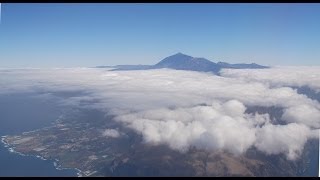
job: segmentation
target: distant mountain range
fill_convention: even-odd
[[[253,63],[249,64],[231,64],[223,62],[221,62],[215,63],[207,59],[203,58],[198,58],[187,55],[180,53],[178,53],[171,56],[165,58],[158,63],[154,65],[127,65],[105,66],[97,66],[97,68],[116,68],[112,70],[114,71],[125,70],[138,70],[157,69],[166,68],[180,70],[186,70],[204,72],[211,72],[217,75],[222,68],[243,69],[260,69],[269,68],[268,66],[264,66]]]

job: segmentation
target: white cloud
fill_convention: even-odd
[[[314,128],[320,128],[320,111],[317,109],[309,105],[303,104],[302,105],[294,106],[287,109],[285,111],[282,118],[288,122],[295,122],[304,124]]]
[[[104,129],[103,136],[114,138],[120,137],[120,134],[118,130],[114,129],[106,129],[105,131]]]
[[[287,86],[299,85],[308,85],[316,90],[320,87],[320,68],[277,68],[273,69],[253,70],[223,70],[222,77],[213,75],[209,73],[203,73],[187,71],[179,71],[166,69],[138,71],[108,71],[104,69],[83,68],[57,69],[0,70],[0,94],[16,92],[61,91],[86,91],[87,93],[79,96],[60,99],[62,103],[68,105],[83,105],[87,107],[99,109],[116,116],[115,120],[119,121],[125,126],[133,129],[138,133],[142,135],[145,142],[155,144],[166,144],[172,148],[184,152],[191,146],[212,150],[221,149],[237,154],[245,152],[248,148],[255,146],[260,150],[269,154],[285,153],[289,159],[297,158],[307,139],[317,137],[311,129],[319,128],[319,120],[320,104],[310,99]],[[245,114],[246,106],[263,106],[267,107],[274,106],[284,108],[284,114],[282,119],[289,124],[276,126],[271,124],[268,114],[260,114],[251,115]],[[118,134],[111,130],[106,130],[106,133]]]
[[[300,86],[298,87],[304,86],[308,86],[318,92],[320,92],[320,67],[315,66],[311,66],[303,67],[305,66],[289,67],[283,67],[279,66],[274,68],[264,69],[222,69],[221,74],[225,77],[240,78],[249,81],[256,81],[270,84],[274,86]]]
[[[286,154],[288,159],[293,160],[299,157],[308,138],[312,136],[310,129],[306,126],[302,124],[291,123],[285,126],[281,125],[276,125],[268,124],[257,130],[257,139],[255,145],[258,149],[269,154],[277,154],[282,153]]]
[[[145,142],[156,144],[168,144],[171,148],[186,152],[190,145],[211,150],[218,149],[224,149],[235,154],[239,154],[244,152],[255,142],[255,126],[258,121],[252,120],[256,117],[244,114],[245,108],[241,102],[234,100],[232,100],[222,104],[216,102],[211,106],[198,106],[187,108],[180,108],[172,110],[168,109],[161,109],[142,111],[118,116],[116,119],[127,125],[143,135]]]

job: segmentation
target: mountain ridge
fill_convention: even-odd
[[[96,66],[96,68],[116,68],[111,71],[128,70],[140,70],[157,69],[166,68],[180,70],[185,70],[203,72],[211,72],[217,75],[222,68],[241,69],[259,69],[270,68],[267,66],[263,66],[255,63],[247,64],[243,63],[235,64],[231,64],[224,62],[220,62],[216,63],[205,58],[199,57],[193,57],[179,52],[173,55],[167,57],[157,63],[153,65],[127,65],[105,66]]]

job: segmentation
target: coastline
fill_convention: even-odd
[[[56,170],[73,170],[77,171],[76,173],[77,177],[83,177],[85,175],[80,169],[76,168],[65,168],[60,165],[62,164],[59,164],[59,160],[58,159],[50,160],[52,159],[47,159],[41,156],[37,155],[32,155],[24,154],[15,150],[13,146],[12,146],[4,140],[9,135],[4,135],[6,136],[1,136],[1,142],[4,146],[10,153],[14,153],[19,155],[22,156],[26,156],[40,158],[38,159],[44,160],[53,161],[53,164]],[[40,130],[38,129],[39,130],[28,131],[30,132],[34,132]],[[29,132],[24,132],[27,133]]]

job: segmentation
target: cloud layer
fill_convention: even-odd
[[[166,144],[177,151],[186,152],[190,146],[212,150],[224,150],[237,154],[244,153],[249,147],[254,147],[268,154],[284,154],[290,159],[296,159],[300,154],[307,140],[311,138],[317,138],[320,125],[320,104],[316,101],[310,99],[287,86],[300,86],[307,85],[316,91],[320,90],[320,68],[301,67],[297,74],[297,68],[289,67],[278,67],[273,69],[253,70],[222,70],[222,77],[213,75],[209,73],[204,73],[164,69],[137,71],[110,71],[106,69],[84,68],[58,69],[28,69],[0,70],[0,94],[19,92],[47,92],[46,97],[50,97],[52,92],[67,91],[85,91],[86,93],[77,96],[61,99],[61,103],[68,105],[84,106],[102,110],[109,114],[115,115],[115,120],[141,134],[145,143],[158,144]],[[288,124],[280,125],[272,125],[268,114],[245,114],[246,106],[258,106],[269,107],[274,106],[283,108],[284,113],[281,119]],[[109,137],[118,137],[119,131],[112,129],[107,129],[103,134]]]
[[[221,72],[223,76],[227,77],[240,78],[246,80],[250,82],[254,81],[266,83],[270,84],[274,86],[297,86],[299,87],[304,86],[308,86],[317,92],[320,92],[320,70],[319,72],[320,67],[314,66],[300,66],[284,67],[278,66],[280,67],[276,67],[268,69],[253,69],[249,70],[241,69],[223,69]]]

